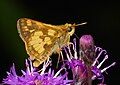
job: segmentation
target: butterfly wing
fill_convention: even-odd
[[[49,56],[59,48],[58,41],[60,40],[61,36],[63,36],[64,32],[63,31],[63,35],[62,32],[62,31],[60,27],[59,26],[55,26],[53,25],[47,24],[40,22],[25,18],[21,18],[23,19],[19,19],[17,23],[17,26],[20,36],[25,43],[26,50],[29,55],[31,60],[35,60],[33,64],[33,65],[37,67],[46,60],[47,60]],[[64,40],[63,38],[62,40]]]

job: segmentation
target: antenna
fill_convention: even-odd
[[[73,27],[83,25],[87,24],[87,22],[83,22],[85,23],[75,24],[75,23],[72,25]]]
[[[83,22],[85,23],[76,24],[75,26],[79,26],[82,25],[87,24],[87,22]]]

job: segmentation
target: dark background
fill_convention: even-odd
[[[50,0],[1,0],[0,3],[0,81],[4,78],[6,77],[6,71],[9,71],[9,69],[12,65],[12,63],[15,63],[17,71],[24,68],[24,63],[25,59],[29,56],[26,53],[23,41],[21,39],[17,31],[16,24],[17,20],[24,17],[29,18],[43,22],[51,24],[56,24],[75,23],[88,22],[88,24],[83,26],[80,26],[78,30],[77,28],[75,33],[78,37],[82,36],[84,34],[91,34],[94,38],[96,46],[99,46],[107,50],[109,57],[105,66],[107,66],[113,62],[115,61],[117,62],[116,66],[113,67],[108,70],[107,69],[108,75],[105,74],[105,80],[108,85],[117,85],[119,84],[116,84],[120,82],[120,65],[118,61],[119,61],[120,53],[119,51],[120,47],[120,40],[119,42],[120,36],[119,38],[120,30],[119,32],[120,26],[120,3],[113,1],[115,2],[109,0],[105,2],[99,1],[95,2],[82,0],[74,1],[76,0],[58,0],[54,1]]]

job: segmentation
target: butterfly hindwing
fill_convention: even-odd
[[[62,35],[62,30],[58,28],[59,29],[55,29],[58,27],[54,26],[53,26],[39,22],[29,19],[25,18],[21,18],[23,19],[19,19],[17,24],[19,32],[21,37],[25,43],[26,48],[27,52],[30,56],[30,59],[34,60],[34,59],[38,61],[39,63],[40,64],[46,60],[52,53],[52,52],[57,51],[55,50],[59,48],[58,42],[60,38]]]

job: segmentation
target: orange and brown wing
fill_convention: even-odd
[[[58,38],[60,35],[61,31],[60,29],[56,29],[57,27],[58,26],[54,26],[47,24],[43,23],[29,19],[25,18],[21,18],[23,19],[19,19],[17,23],[17,26],[20,36],[25,43],[26,50],[29,55],[31,60],[35,60],[34,64],[36,64],[33,66],[39,66],[39,64],[43,63],[58,47],[59,46],[55,44],[58,44],[56,43]]]

